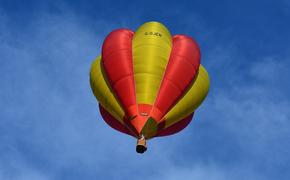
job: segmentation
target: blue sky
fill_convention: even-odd
[[[275,1],[226,1],[222,0],[218,1],[148,1],[143,2],[131,1],[122,2],[102,1],[17,1],[0,0],[0,163],[0,180],[45,180],[114,179],[121,180],[133,179],[174,180],[179,179],[206,180],[268,180],[273,179],[286,180],[290,179],[290,101],[289,67],[290,63],[290,4],[287,0]],[[88,76],[91,63],[100,52],[102,42],[107,34],[114,29],[124,27],[134,30],[143,23],[152,20],[159,21],[166,25],[173,34],[186,34],[195,38],[200,45],[202,53],[202,63],[207,69],[211,78],[211,88],[208,97],[198,110],[192,123],[182,132],[174,136],[153,139],[149,144],[149,150],[143,155],[135,153],[135,140],[109,128],[101,119],[95,99],[91,93]]]

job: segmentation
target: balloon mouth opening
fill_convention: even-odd
[[[147,147],[143,145],[137,145],[136,148],[136,152],[142,154],[147,150]]]

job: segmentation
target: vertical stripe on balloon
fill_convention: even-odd
[[[135,92],[135,87],[133,74],[132,51],[132,40],[134,33],[127,29],[119,29],[110,33],[106,38],[103,44],[102,51],[102,60],[104,68],[111,86],[114,91],[114,93],[117,97],[126,113],[129,118],[135,116],[137,113],[136,99]]]
[[[188,87],[195,77],[195,76],[200,64],[200,51],[198,46],[196,42],[191,38],[187,36],[183,35],[177,35],[173,37],[173,45],[169,60],[163,79],[162,83],[157,96],[151,116],[155,118],[159,122],[165,114],[171,109],[182,96],[186,91]]]
[[[105,75],[102,69],[101,62],[101,56],[99,56],[93,63],[91,67],[90,76],[90,84],[93,92],[95,96],[101,105],[113,116],[121,123],[124,124],[123,120],[124,116],[124,112],[122,108],[118,102],[116,98],[112,93],[112,91],[108,85],[107,82]]]

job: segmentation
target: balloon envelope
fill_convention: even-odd
[[[135,32],[128,29],[118,29],[111,32],[106,38],[102,47],[102,54],[92,64],[90,75],[90,82],[92,90],[99,102],[99,108],[102,116],[106,123],[113,128],[121,132],[138,138],[143,137],[147,139],[159,136],[165,136],[177,133],[186,127],[192,119],[194,112],[206,97],[209,89],[209,77],[207,71],[200,63],[200,50],[197,44],[191,37],[184,35],[176,35],[172,37],[170,33],[166,27],[160,23],[156,22],[148,22],[139,27]]]

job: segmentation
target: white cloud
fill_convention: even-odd
[[[203,179],[212,180],[226,180],[230,179],[241,180],[243,179],[256,180],[264,179],[261,175],[257,174],[251,170],[246,167],[240,168],[241,169],[230,168],[226,168],[212,164],[200,164],[196,163],[194,166],[184,167],[173,166],[165,169],[164,168],[163,174],[153,178],[154,179],[175,180],[183,179],[194,180],[205,180]]]

